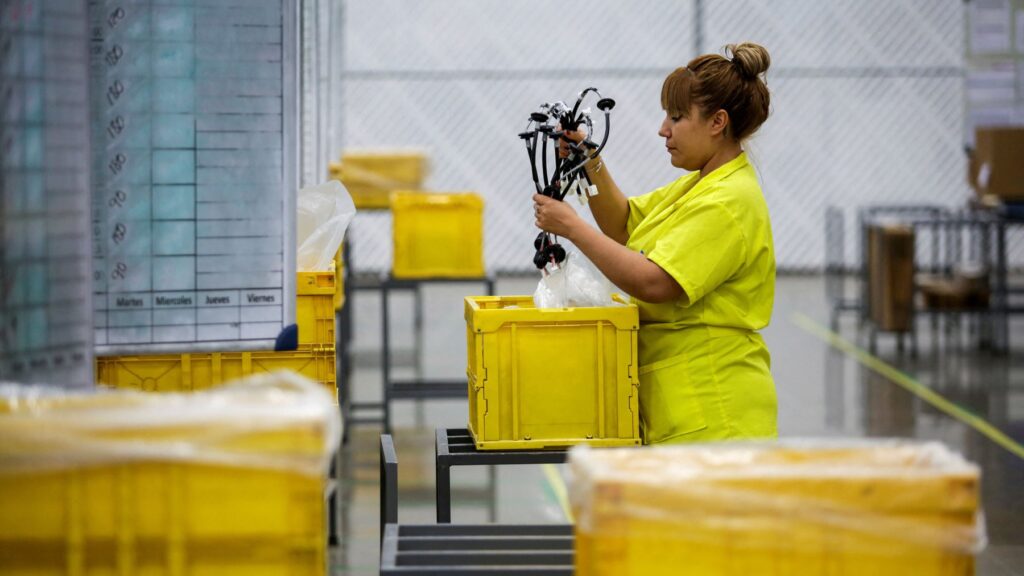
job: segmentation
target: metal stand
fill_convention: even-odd
[[[435,452],[436,480],[436,518],[438,523],[451,523],[451,498],[450,467],[455,466],[491,465],[491,487],[495,486],[493,476],[493,465],[552,464],[566,463],[567,453],[565,448],[545,450],[493,450],[481,451],[477,449],[468,429],[453,429],[437,428],[435,432],[436,437]]]
[[[884,205],[863,207],[858,213],[858,226],[860,233],[860,297],[852,299],[847,298],[843,289],[844,274],[847,269],[843,255],[844,224],[841,211],[830,207],[826,212],[826,296],[829,301],[831,327],[836,331],[840,314],[846,311],[859,311],[861,329],[867,329],[869,350],[875,351],[878,329],[871,321],[871,304],[868,292],[867,246],[869,225],[879,219],[893,219],[910,226],[930,239],[918,253],[925,260],[915,265],[915,271],[939,275],[949,275],[954,265],[966,255],[984,264],[990,271],[991,300],[987,309],[914,309],[917,316],[930,316],[933,333],[937,333],[940,320],[945,323],[947,334],[964,319],[975,322],[978,347],[999,354],[1007,354],[1010,346],[1008,323],[1010,315],[1024,313],[1024,308],[1011,303],[1011,297],[1022,292],[1008,284],[1007,227],[1024,224],[1024,220],[1009,207],[995,208],[981,206],[974,203],[965,210],[952,210],[946,207],[925,205]],[[903,336],[909,335],[912,354],[917,350],[916,321],[912,321],[909,332],[896,332],[898,350],[903,351]]]
[[[325,495],[327,502],[328,524],[328,544],[332,546],[340,544],[341,512],[340,493],[342,464],[341,466],[341,446],[336,453],[335,453],[328,479],[328,488]]]
[[[343,264],[345,268],[343,278],[343,303],[341,308],[337,311],[335,319],[336,347],[336,376],[338,395],[338,401],[341,412],[343,427],[342,444],[348,444],[348,427],[351,416],[351,391],[350,387],[352,368],[350,349],[353,331],[352,322],[352,300],[354,289],[354,281],[351,264],[351,242],[346,239],[343,245]]]
[[[380,496],[381,550],[380,575],[411,574],[507,575],[570,576],[574,573],[574,539],[572,525],[449,525],[397,525],[397,458],[391,436],[383,433],[380,440]]]
[[[393,439],[390,434],[380,434],[380,474],[379,478],[380,488],[380,528],[382,547],[386,524],[397,524],[397,455],[394,448]]]
[[[448,524],[426,525],[409,525],[387,524],[384,529],[381,552],[380,575],[414,574],[431,575],[448,574],[490,576],[496,575],[571,576],[574,572],[573,527],[569,525],[452,525]]]
[[[453,380],[431,380],[417,379],[397,381],[391,377],[390,324],[390,294],[396,291],[415,291],[414,304],[414,335],[417,358],[419,354],[422,332],[422,299],[419,295],[420,286],[427,284],[484,283],[487,295],[493,295],[495,282],[494,277],[399,279],[391,277],[355,277],[353,290],[360,291],[379,290],[381,297],[381,330],[383,401],[375,403],[351,403],[346,379],[346,410],[349,415],[344,424],[347,432],[348,426],[356,424],[381,423],[385,432],[391,433],[391,401],[397,399],[465,398],[467,394],[467,384],[465,379]],[[355,416],[356,412],[379,411],[380,416]]]
[[[338,545],[342,522],[339,495],[342,470],[342,452],[348,440],[347,427],[346,423],[349,417],[349,403],[350,360],[348,355],[351,338],[351,313],[348,305],[351,295],[351,287],[350,268],[346,265],[343,278],[343,302],[341,308],[335,311],[335,331],[336,385],[337,399],[343,425],[342,444],[335,454],[330,476],[335,488],[331,493],[328,502],[328,545]],[[350,242],[344,242],[342,247],[343,252],[342,263],[350,261]]]

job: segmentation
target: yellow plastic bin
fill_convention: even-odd
[[[217,352],[210,353],[97,356],[95,362],[97,383],[117,388],[124,388],[150,392],[185,392],[209,389],[248,375],[290,370],[321,384],[336,398],[337,392],[335,349],[333,345],[301,346],[295,351]]]
[[[469,427],[478,449],[540,449],[582,444],[598,446],[639,446],[637,351],[638,310],[635,306],[547,309],[536,309],[531,296],[477,296],[464,299],[467,336]]]
[[[724,443],[647,447],[629,450],[571,450],[569,458],[572,482],[569,491],[576,521],[575,572],[577,576],[699,576],[850,575],[889,576],[966,576],[974,574],[974,554],[984,546],[985,534],[979,511],[979,470],[941,444],[875,440],[783,441],[776,443]]]
[[[329,168],[329,176],[342,182],[352,197],[357,209],[388,209],[390,205],[390,195],[392,191],[400,189],[420,189],[423,185],[427,170],[427,159],[421,151],[368,151],[351,150],[343,153],[340,163],[330,163]]]
[[[325,492],[328,467],[339,440],[339,414],[322,388],[293,375],[260,376],[257,380],[194,394],[155,395],[126,391],[64,393],[12,386],[0,389],[0,548],[0,573],[8,576],[145,574],[246,576],[278,574],[322,576],[327,569]]]
[[[296,294],[296,323],[298,327],[299,345],[335,345],[335,313],[340,296],[337,285],[338,279],[335,271],[327,272],[297,272]]]
[[[453,193],[398,191],[392,197],[393,233],[393,276],[397,278],[479,278],[485,275],[483,240],[483,199],[475,193]]]

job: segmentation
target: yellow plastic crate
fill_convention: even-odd
[[[535,309],[531,296],[478,296],[465,298],[465,317],[467,325],[467,366],[469,405],[469,428],[478,449],[539,449],[584,444],[599,446],[639,446],[637,351],[638,310],[636,306],[548,309]]]
[[[297,272],[296,295],[296,322],[298,329],[299,345],[335,345],[335,312],[339,304],[340,294],[337,284],[337,276],[335,271],[327,272]]]
[[[336,377],[335,350],[332,345],[301,345],[296,351],[276,352],[271,351],[141,355],[137,356],[97,356],[95,362],[97,383],[119,388],[125,388],[153,392],[182,392],[208,389],[249,375],[284,370],[291,370],[323,385],[336,397],[337,386]]]
[[[334,408],[312,410],[327,400],[321,397],[312,405],[301,400],[283,406],[280,400],[297,400],[287,389],[230,393],[219,403],[194,394],[195,400],[146,393],[147,400],[124,402],[124,390],[52,400],[0,398],[0,528],[0,573],[10,576],[92,576],[148,574],[191,576],[213,574],[232,576],[271,575],[322,576],[326,569],[326,462],[338,424],[327,421]]]
[[[423,153],[412,151],[346,151],[342,156],[340,164],[333,163],[329,165],[329,177],[342,181],[351,196],[357,209],[388,209],[390,205],[390,193],[398,189],[420,189],[423,185],[427,170],[427,162]]]
[[[237,469],[216,466],[140,463],[129,465],[111,465],[74,471],[24,474],[13,477],[0,474],[0,573],[10,576],[139,574],[304,575],[322,576],[325,572],[324,481],[286,472]]]
[[[974,573],[974,554],[984,543],[984,528],[978,519],[979,479],[978,469],[937,443],[919,444],[884,441],[841,441],[812,443],[806,441],[765,444],[714,444],[656,447],[627,450],[573,450],[570,455],[573,483],[570,487],[576,524],[576,575],[581,576],[694,576],[698,575],[739,576],[864,574],[874,576],[966,576]]]
[[[393,233],[393,276],[397,278],[477,278],[485,275],[483,243],[483,199],[475,193],[429,193],[410,191],[397,191],[392,197]]]

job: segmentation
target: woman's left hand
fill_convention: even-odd
[[[584,222],[572,207],[561,201],[539,194],[533,195],[535,214],[535,225],[545,231],[571,240],[575,232]]]

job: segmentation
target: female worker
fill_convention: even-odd
[[[768,351],[758,331],[768,325],[773,307],[775,264],[768,210],[755,172],[743,150],[742,142],[757,130],[769,114],[769,93],[761,75],[770,67],[769,53],[760,45],[745,43],[726,47],[732,58],[707,54],[670,73],[662,86],[661,103],[666,114],[660,128],[672,165],[690,172],[645,195],[626,198],[613,180],[607,163],[596,157],[585,168],[600,193],[589,202],[600,232],[589,225],[568,205],[539,194],[534,196],[537,227],[568,239],[614,283],[632,296],[640,311],[639,349],[640,411],[642,431],[646,443],[681,442],[721,439],[776,437],[777,404]]]

